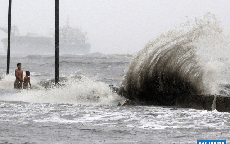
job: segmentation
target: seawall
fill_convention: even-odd
[[[202,109],[207,110],[213,110],[215,109],[220,112],[230,112],[230,97],[227,97],[219,95],[186,95],[186,98],[182,96],[178,96],[176,99],[176,101],[175,105],[178,106],[186,108]],[[216,100],[215,98],[216,96]]]
[[[219,95],[191,95],[185,94],[187,95],[179,95],[174,97],[176,98],[172,99],[171,98],[171,102],[163,106],[176,106],[186,108],[190,108],[208,110],[215,110],[215,109],[220,112],[230,112],[230,97],[223,96]],[[138,105],[140,104],[143,105],[160,105],[155,101],[141,101],[139,98],[137,106]],[[120,87],[118,91],[116,92],[120,95],[123,96],[128,99],[127,94],[127,93],[124,88],[125,87]]]

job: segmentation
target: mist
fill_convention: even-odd
[[[114,1],[100,0],[60,0],[60,27],[67,25],[67,18],[69,18],[69,25],[72,27],[76,27],[87,33],[88,42],[91,44],[91,53],[96,52],[107,54],[134,54],[143,49],[146,44],[155,37],[160,35],[162,33],[171,30],[187,21],[194,21],[194,19],[203,17],[206,13],[210,12],[216,16],[224,30],[225,33],[229,34],[230,26],[230,19],[226,15],[230,13],[230,3],[227,1],[207,0],[203,1],[193,0],[182,1],[176,0],[171,1],[167,0],[161,1],[143,0],[118,0]],[[30,33],[42,36],[53,35],[54,31],[55,5],[54,1],[40,0],[12,0],[12,26],[17,25],[21,36]],[[0,0],[0,27],[8,28],[8,0]],[[7,37],[7,34],[0,30],[0,39]],[[0,43],[0,52],[1,54],[5,53],[2,43]]]

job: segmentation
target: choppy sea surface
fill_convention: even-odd
[[[44,55],[32,55],[20,57],[15,56],[11,57],[10,74],[6,76],[6,56],[0,56],[0,143],[19,143],[58,144],[81,143],[149,143],[153,144],[163,143],[180,143],[184,144],[189,143],[194,144],[200,139],[219,139],[230,140],[230,113],[226,112],[211,111],[161,106],[117,106],[118,102],[124,98],[119,96],[111,91],[108,84],[119,85],[133,55],[105,55],[97,53],[86,55],[64,55],[60,56],[60,74],[62,87],[52,87],[52,79],[54,79],[55,65],[55,61],[54,56]],[[22,63],[22,68],[25,77],[25,71],[29,70],[31,74],[32,89],[28,90],[17,90],[13,89],[14,78],[14,71],[18,62]]]

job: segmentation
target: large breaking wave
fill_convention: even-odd
[[[215,93],[216,82],[210,81],[214,72],[210,72],[210,70],[207,66],[207,55],[205,60],[204,55],[208,53],[207,49],[212,51],[216,44],[213,44],[213,41],[219,41],[223,39],[222,30],[214,16],[210,14],[206,14],[203,19],[196,19],[196,22],[192,24],[190,23],[185,24],[176,30],[165,33],[148,43],[143,50],[142,50],[134,57],[126,71],[122,85],[126,91],[126,97],[132,100],[137,100],[152,103],[150,104],[167,105],[173,105],[175,102],[175,98],[180,95],[201,94],[211,94]],[[210,86],[214,84],[214,87]]]

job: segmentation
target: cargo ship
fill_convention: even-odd
[[[30,33],[25,36],[20,36],[19,31],[17,26],[12,26],[11,31],[11,44],[10,48],[11,52],[11,55],[54,55],[55,51],[55,40],[54,35],[49,37],[50,36],[38,36],[35,34]],[[70,27],[67,22],[67,25],[61,28],[59,28],[59,52],[61,55],[63,54],[78,55],[89,54],[91,45],[87,42],[86,33],[84,33],[79,29]],[[7,50],[8,46],[8,38],[5,38],[0,41],[3,43],[5,51]],[[0,30],[4,31],[4,32],[8,33],[8,30],[5,28],[0,28]]]

